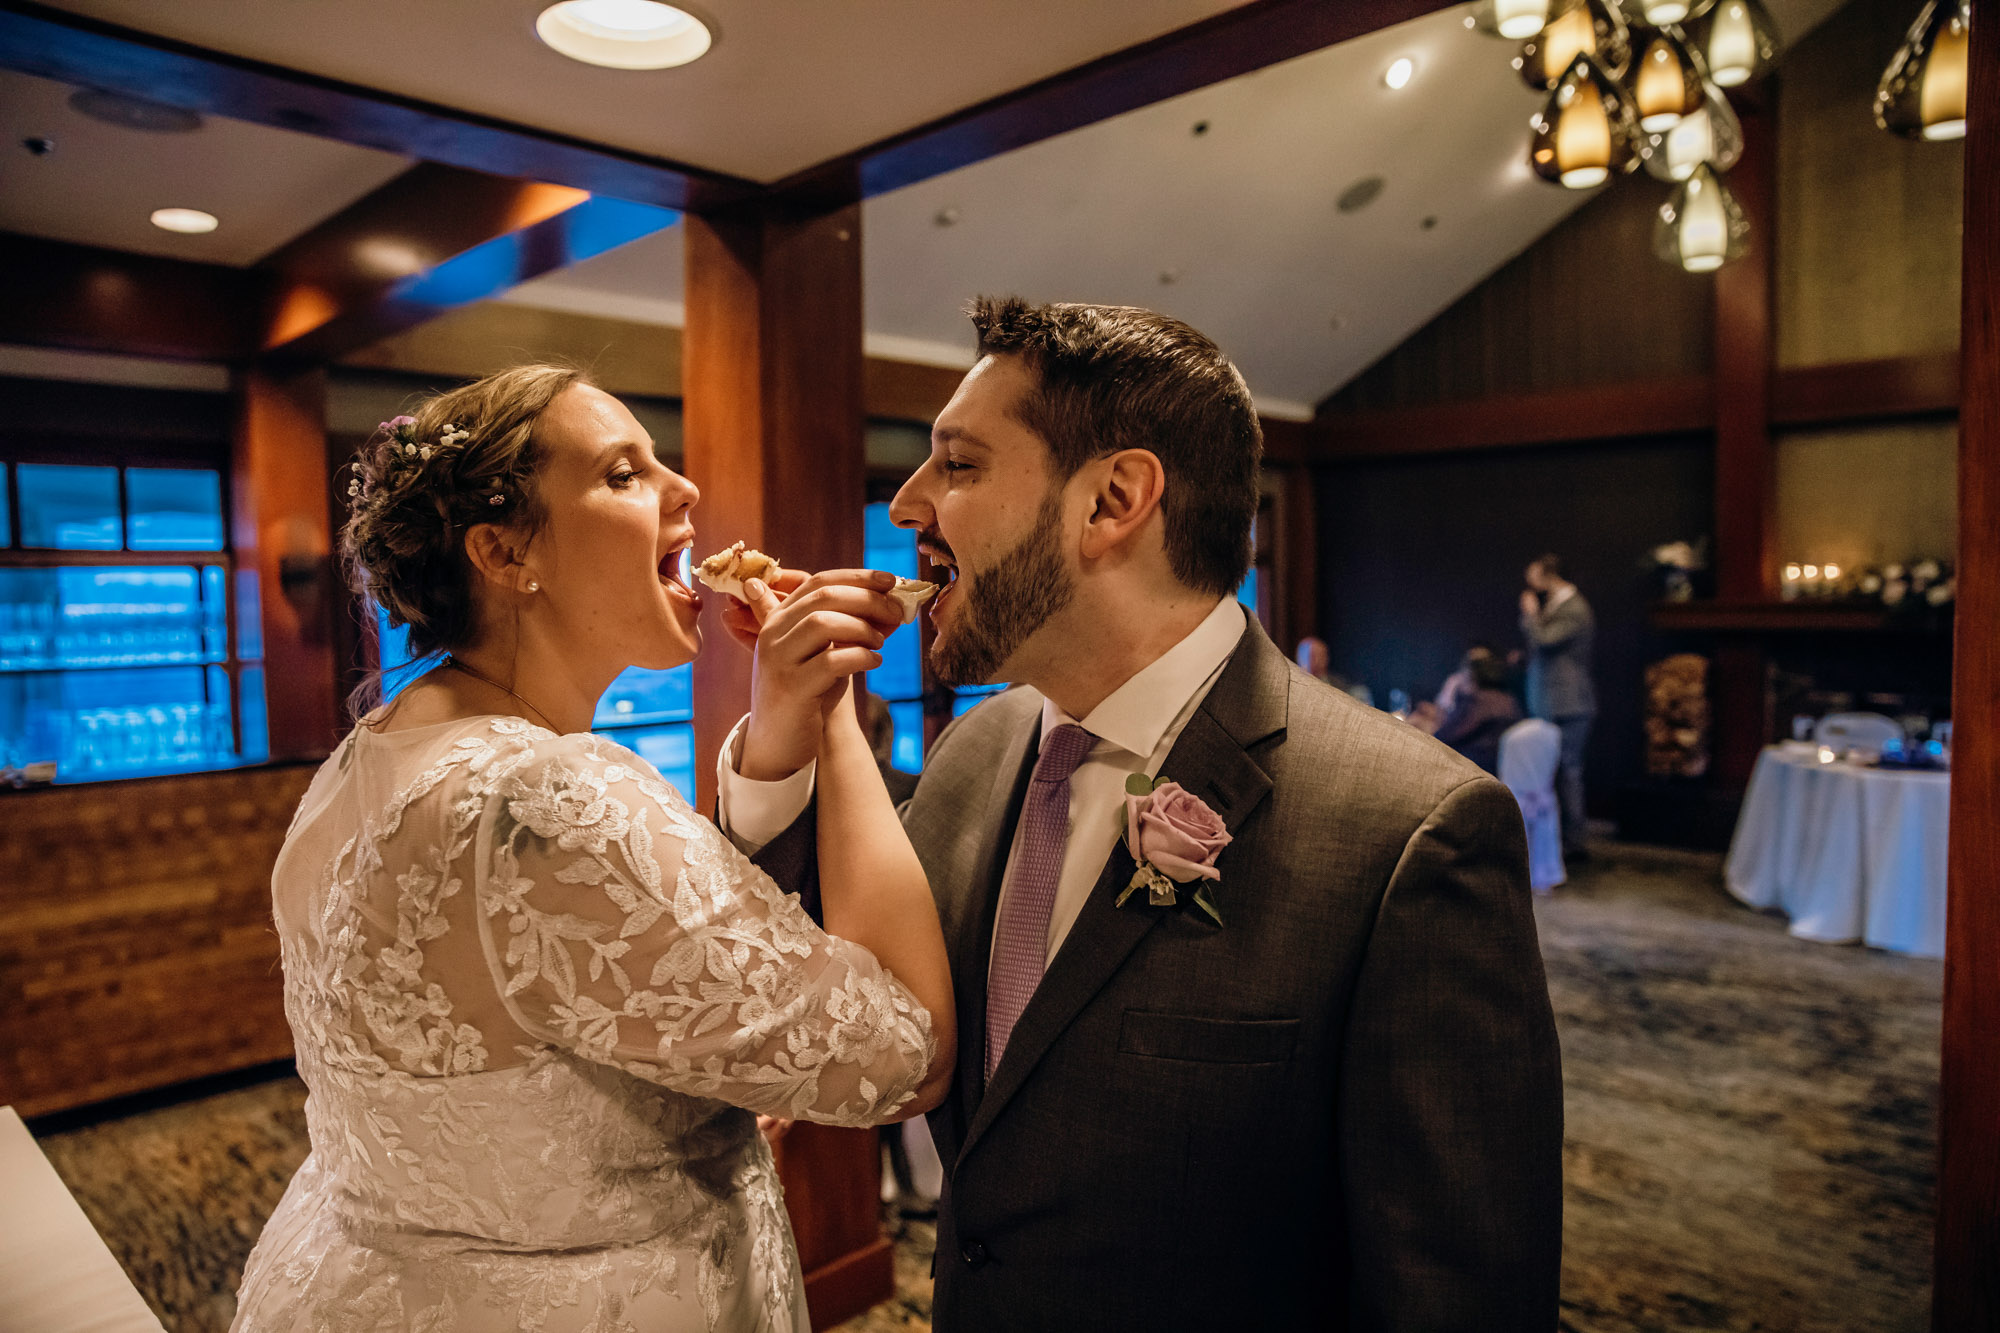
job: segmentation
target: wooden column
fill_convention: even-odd
[[[232,476],[232,534],[239,572],[254,572],[259,584],[270,750],[272,760],[321,758],[329,752],[341,733],[331,621],[336,602],[327,485],[324,371],[286,375],[253,366],[237,373],[234,384],[237,407]]]
[[[1953,693],[1954,740],[1939,1129],[1940,1140],[1933,1324],[1938,1333],[1982,1333],[2000,1326],[2000,795],[2000,536],[2000,0],[1974,0],[1964,191],[1958,583]]]
[[[1775,504],[1770,414],[1773,248],[1776,243],[1774,90],[1766,86],[1757,101],[1740,106],[1746,150],[1727,182],[1753,227],[1749,253],[1719,270],[1715,279],[1714,374],[1715,402],[1715,557],[1719,597],[1734,600],[1772,600],[1778,586],[1772,546]],[[1730,636],[1716,642],[1711,692],[1714,705],[1717,773],[1724,785],[1744,788],[1769,730],[1765,659],[1758,639]]]
[[[703,494],[695,513],[698,555],[740,539],[802,570],[860,565],[866,496],[859,204],[852,192],[840,199],[778,197],[687,219],[686,329],[683,346],[684,466]],[[815,1329],[837,1323],[893,1295],[893,1255],[878,1222],[879,1152],[875,1132],[800,1125],[782,1147],[780,1166]],[[704,617],[705,649],[693,668],[698,804],[713,805],[715,758],[722,740],[749,705],[750,656],[731,642],[719,622],[721,598],[712,598]]]
[[[686,327],[683,346],[684,456],[686,472],[704,492],[694,515],[699,555],[739,539],[803,570],[860,564],[866,489],[863,437],[863,374],[859,204],[828,205],[780,199],[686,220]],[[719,599],[712,598],[703,622],[707,648],[695,663],[696,762],[700,805],[713,803],[713,759],[724,736],[749,705],[749,657],[730,643],[719,622]]]

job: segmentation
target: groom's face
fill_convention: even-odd
[[[1014,406],[1034,387],[1032,373],[1016,356],[986,356],[971,370],[933,427],[931,458],[903,485],[890,510],[896,523],[919,532],[919,546],[932,560],[953,570],[953,581],[928,607],[935,631],[930,659],[935,672],[948,683],[979,684],[1019,679],[1021,650],[1075,594],[1066,533],[1064,487],[1053,475],[1053,457],[1044,440],[1020,421]]]

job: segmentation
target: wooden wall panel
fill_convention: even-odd
[[[31,1116],[288,1057],[292,1052],[270,909],[270,871],[294,810],[313,774],[309,766],[277,766],[228,772],[0,793],[0,1038],[0,1102]]]
[[[1955,470],[1958,432],[1954,422],[1919,421],[1781,433],[1776,442],[1776,558],[1781,562],[1835,563],[1850,569],[1923,558],[1954,559],[1957,541]]]
[[[1957,348],[1963,144],[1913,142],[1884,133],[1874,125],[1868,99],[1920,4],[1852,3],[1843,6],[1784,56],[1778,96],[1778,178],[1776,359],[1786,367],[1953,351]]]
[[[1528,394],[1632,380],[1663,380],[1705,375],[1710,367],[1712,280],[1689,275],[1652,257],[1652,226],[1665,189],[1644,176],[1620,180],[1557,226],[1320,406],[1323,417],[1361,410]]]

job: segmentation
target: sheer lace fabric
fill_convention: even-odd
[[[806,1328],[800,1273],[773,1168],[751,1112],[859,1126],[887,1119],[912,1098],[933,1052],[929,1015],[866,949],[828,936],[633,753],[593,735],[565,736],[498,716],[382,734],[357,729],[322,768],[303,801],[274,873],[274,906],[312,1148],[249,1260],[235,1330],[603,1333]]]

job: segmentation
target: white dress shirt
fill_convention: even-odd
[[[1157,778],[1171,750],[1246,630],[1244,613],[1234,598],[1222,598],[1195,630],[1112,692],[1079,723],[1098,739],[1071,779],[1070,832],[1049,924],[1047,959],[1054,958],[1124,831],[1124,798],[1126,777],[1138,771]],[[812,796],[813,767],[778,782],[755,782],[736,772],[744,723],[739,722],[718,756],[718,823],[746,854],[759,850],[800,816]],[[1064,723],[1079,722],[1045,697],[1042,711],[1041,736]],[[1018,823],[1008,857],[1009,879],[1021,835]]]

